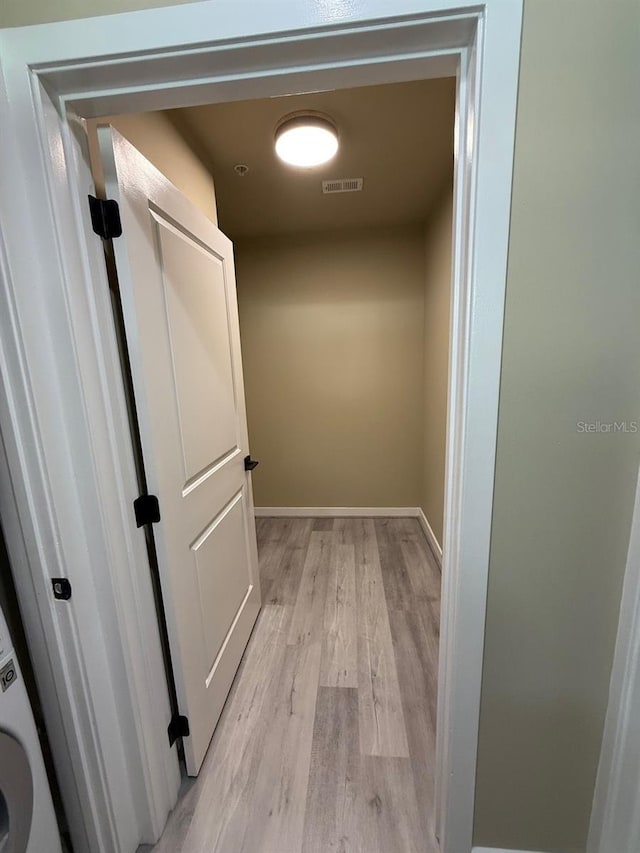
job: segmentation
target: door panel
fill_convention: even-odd
[[[188,774],[198,772],[260,607],[260,594],[251,481],[244,469],[244,456],[249,455],[232,248],[230,241],[119,134],[105,127],[98,132],[108,195],[119,202],[123,234],[113,242],[148,488],[159,497],[162,520],[153,527],[180,713],[188,717],[191,735],[183,740]]]
[[[224,259],[198,244],[190,235],[155,216],[166,299],[167,324],[169,331],[185,466],[185,481],[191,481],[237,446],[237,433],[229,327],[224,276]]]
[[[238,572],[236,567],[244,565],[243,552],[246,546],[244,539],[245,518],[243,493],[239,493],[212,522],[192,546],[200,585],[201,602],[210,602],[210,612],[203,610],[202,614],[205,636],[205,644],[212,671],[217,656],[234,618],[241,606],[251,584],[249,573]]]

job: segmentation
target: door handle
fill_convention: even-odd
[[[258,466],[259,462],[252,459],[250,455],[249,455],[244,458],[244,471],[252,471]]]

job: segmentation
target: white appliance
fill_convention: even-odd
[[[58,829],[33,714],[4,616],[0,609],[0,853],[60,853],[61,849]]]

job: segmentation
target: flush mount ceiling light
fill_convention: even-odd
[[[289,114],[282,119],[276,128],[275,141],[275,149],[279,158],[287,164],[304,168],[311,168],[326,163],[334,157],[338,149],[338,134],[334,123],[325,115],[308,111]]]

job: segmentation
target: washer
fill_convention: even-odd
[[[59,834],[38,736],[31,707],[4,616],[0,610],[0,853],[61,853]]]

